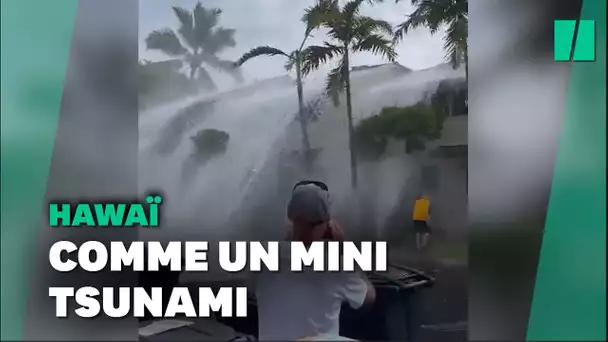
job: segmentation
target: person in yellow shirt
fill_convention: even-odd
[[[413,220],[413,224],[416,235],[416,246],[418,250],[424,249],[428,243],[428,239],[431,233],[430,227],[428,223],[430,218],[430,201],[428,197],[424,195],[419,195],[416,200],[414,205],[412,218]]]

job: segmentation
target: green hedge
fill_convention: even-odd
[[[418,150],[424,149],[426,141],[436,139],[440,137],[443,122],[445,118],[445,110],[431,101],[430,103],[419,103],[413,106],[405,107],[385,107],[377,114],[360,122],[355,128],[354,136],[357,153],[365,159],[377,159],[383,154],[390,139],[402,140],[405,144],[405,152],[409,153]]]

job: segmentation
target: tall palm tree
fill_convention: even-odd
[[[302,72],[302,50],[313,28],[309,25],[306,30],[305,35],[298,49],[292,51],[288,53],[274,47],[268,46],[259,46],[252,49],[243,55],[235,64],[239,67],[249,60],[261,56],[282,56],[287,59],[285,64],[285,68],[288,72],[295,67],[296,75],[296,84],[298,99],[298,119],[300,126],[302,137],[302,143],[304,150],[305,163],[308,171],[310,171],[311,165],[311,148],[307,128],[308,118],[305,114],[305,109],[303,95]]]
[[[464,61],[467,80],[468,80],[468,0],[410,0],[411,4],[417,8],[408,17],[406,21],[398,25],[395,31],[395,41],[399,41],[412,29],[419,27],[426,27],[430,30],[431,34],[436,34],[443,25],[447,26],[447,31],[443,38],[444,42],[444,49],[446,52],[446,58],[454,68],[458,68]],[[394,0],[398,2],[402,0]]]
[[[360,10],[362,4],[370,1],[364,0],[350,0],[341,7],[338,0],[319,0],[317,4],[306,10],[305,18],[309,21],[310,27],[327,29],[328,40],[321,45],[308,46],[302,53],[304,61],[302,71],[305,75],[334,59],[338,61],[338,65],[330,71],[327,77],[325,87],[326,95],[332,99],[335,105],[338,105],[340,92],[345,92],[348,127],[351,169],[351,183],[353,188],[357,188],[358,182],[357,164],[354,140],[354,128],[352,114],[351,83],[350,78],[350,54],[355,52],[366,51],[381,55],[393,63],[397,57],[394,49],[392,40],[384,35],[392,35],[392,27],[388,22],[361,15]]]
[[[214,68],[219,71],[227,72],[233,76],[238,83],[242,80],[240,72],[233,67],[233,62],[220,59],[217,55],[227,48],[237,46],[234,37],[235,30],[218,26],[222,10],[215,8],[204,8],[199,1],[191,11],[180,7],[172,6],[173,11],[181,24],[176,31],[168,28],[152,31],[145,40],[148,50],[158,50],[171,57],[181,59],[189,71],[190,79],[199,81],[201,85],[209,89],[217,89],[208,71],[203,65]]]

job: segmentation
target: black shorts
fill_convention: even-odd
[[[414,220],[414,229],[416,233],[426,233],[430,234],[431,232],[431,230],[426,221]]]

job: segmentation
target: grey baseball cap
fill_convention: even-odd
[[[297,185],[293,191],[287,209],[287,214],[288,218],[293,219],[312,224],[316,224],[329,221],[330,217],[330,200],[328,191],[325,190],[314,184]]]

